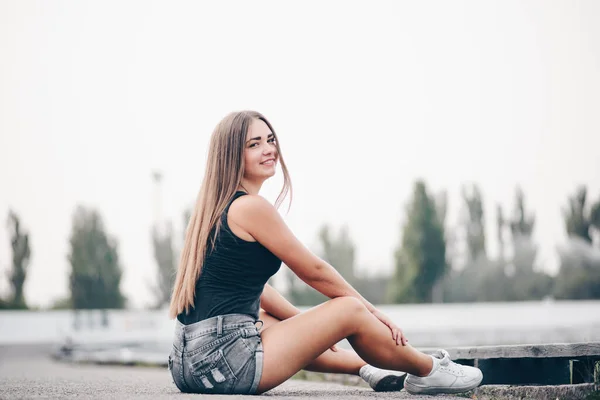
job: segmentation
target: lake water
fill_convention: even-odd
[[[600,301],[544,301],[540,302],[449,304],[391,305],[380,306],[403,330],[413,346],[435,347],[539,343],[564,343],[600,341]],[[145,311],[115,310],[108,312],[108,327],[102,326],[100,313],[96,311],[81,313],[77,319],[72,311],[45,311],[41,312],[5,311],[0,312],[0,344],[49,343],[60,344],[68,337],[78,343],[155,343],[161,348],[168,348],[175,323],[167,318],[167,310]],[[306,334],[314,333],[308,328]],[[79,328],[74,328],[77,320]]]

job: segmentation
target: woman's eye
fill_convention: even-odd
[[[260,143],[259,142],[255,142],[251,144],[247,147],[252,148],[260,145]],[[276,143],[276,142],[275,138],[271,138],[267,140],[267,143],[271,143],[272,144]]]

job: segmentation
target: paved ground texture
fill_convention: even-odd
[[[0,399],[33,398],[53,398],[103,399],[120,400],[145,398],[162,399],[207,398],[211,399],[258,398],[267,398],[271,400],[286,399],[362,399],[367,398],[390,399],[407,398],[414,399],[433,398],[428,396],[412,396],[404,391],[396,393],[376,393],[367,388],[346,386],[340,384],[291,380],[277,388],[260,396],[232,396],[185,394],[180,393],[173,383],[166,368],[145,367],[106,366],[68,364],[51,360],[48,355],[49,351],[48,347],[17,346],[10,347],[0,346]],[[455,396],[435,396],[436,400],[450,399],[457,400]]]
[[[314,399],[331,400],[375,398],[379,399],[448,400],[457,400],[465,396],[413,396],[404,391],[393,393],[377,393],[368,388],[348,386],[332,383],[291,380],[276,388],[260,396],[230,396],[187,394],[180,393],[173,383],[166,368],[148,367],[107,366],[72,364],[53,361],[49,356],[50,350],[47,346],[0,346],[0,399],[22,399],[39,398],[62,399],[66,398],[123,400],[144,398],[161,399],[207,398],[212,399],[230,399],[241,398],[256,399],[263,398],[271,400],[288,399]],[[536,387],[484,386],[469,397],[476,399],[600,399],[596,394],[589,395],[593,388],[589,386],[576,388],[568,385],[561,388]]]

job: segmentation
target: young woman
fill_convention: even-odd
[[[262,184],[275,174],[278,162],[283,172],[284,186],[276,202],[278,207],[291,189],[290,179],[274,129],[264,116],[251,110],[229,114],[217,126],[212,134],[204,178],[188,228],[170,306],[170,318],[177,318],[174,343],[169,359],[169,367],[175,383],[182,392],[260,394],[278,386],[302,369],[325,372],[361,375],[375,390],[400,390],[402,384],[411,393],[455,393],[469,390],[479,385],[482,379],[481,370],[453,363],[443,349],[433,355],[424,354],[411,347],[400,328],[359,294],[333,267],[313,254],[295,238],[274,207],[259,195]],[[305,282],[332,300],[302,313],[265,282],[278,271],[282,262]],[[334,345],[346,337],[355,351],[340,350]]]

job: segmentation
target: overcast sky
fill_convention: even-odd
[[[376,272],[390,272],[406,205],[415,179],[424,178],[432,191],[449,191],[449,228],[459,223],[461,184],[479,183],[485,197],[489,252],[495,256],[495,204],[512,211],[515,187],[520,184],[537,219],[534,236],[540,247],[538,264],[555,271],[557,264],[556,246],[566,241],[560,209],[579,184],[586,184],[595,199],[600,192],[600,1],[373,1],[233,2],[71,1],[30,1],[2,0],[0,8],[0,269],[6,270],[11,262],[6,218],[9,208],[14,208],[31,234],[33,256],[26,284],[26,297],[30,304],[44,306],[67,293],[68,245],[72,213],[78,203],[99,208],[109,232],[118,238],[125,273],[121,287],[135,308],[151,301],[148,285],[155,273],[149,230],[158,210],[182,229],[182,211],[194,201],[202,178],[209,136],[217,122],[231,110],[255,109],[267,115],[277,131],[294,186],[294,202],[285,219],[299,238],[314,250],[319,224],[348,225],[358,248],[358,267]],[[162,200],[158,208],[151,173],[155,168],[165,173]],[[281,179],[266,184],[263,195],[274,201]],[[9,290],[2,272],[0,294]]]

